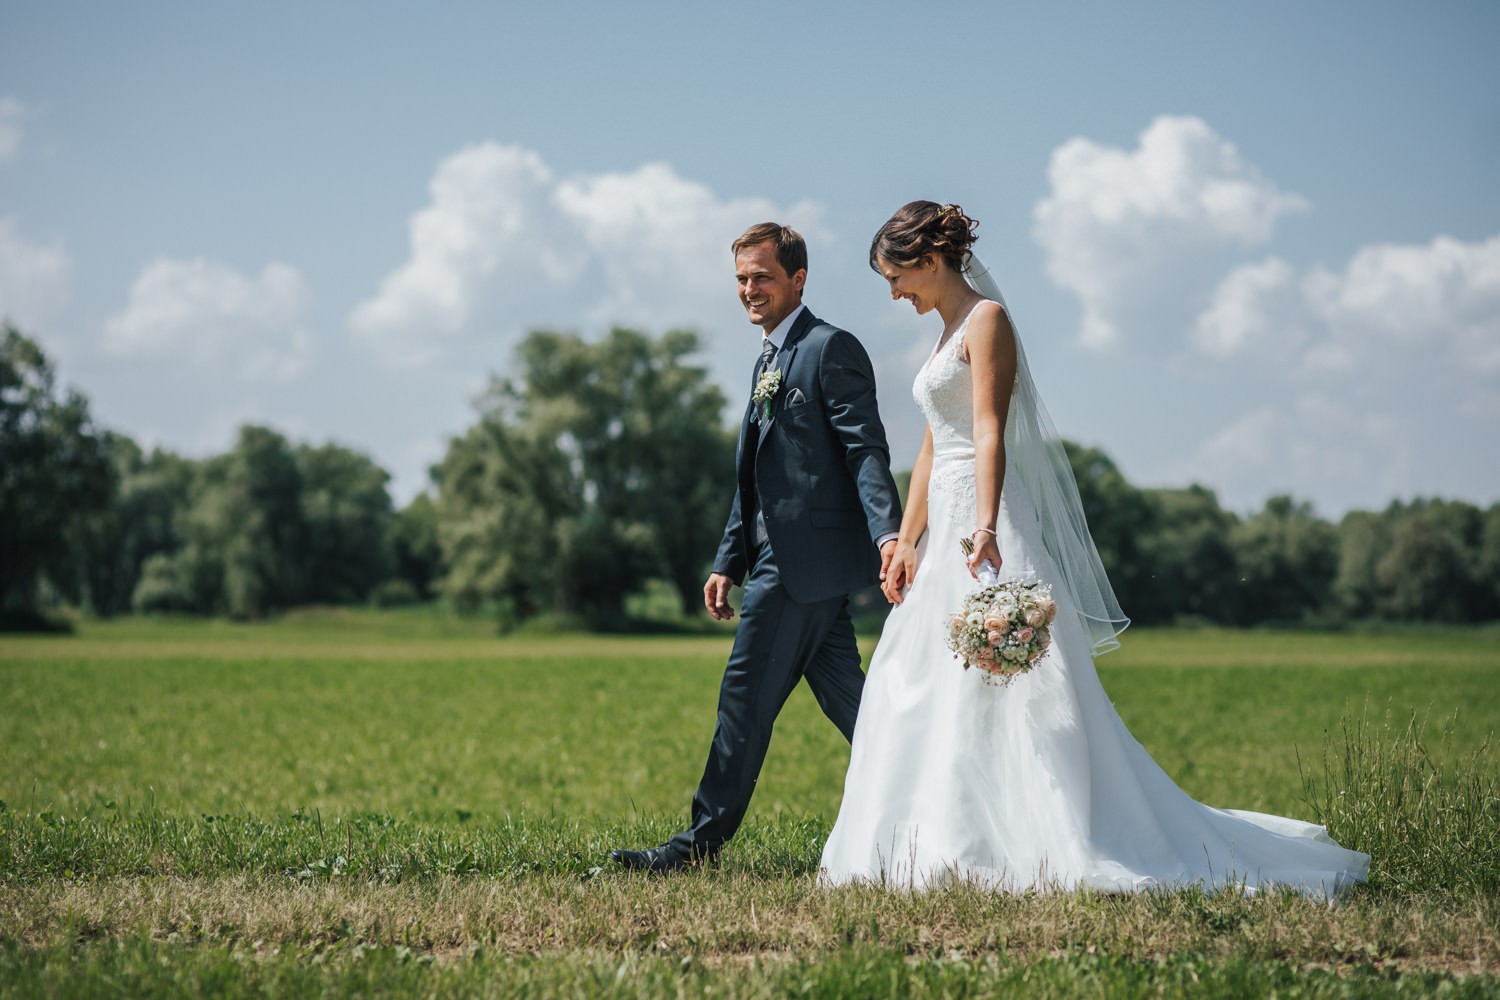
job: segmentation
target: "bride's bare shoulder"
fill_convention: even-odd
[[[975,305],[966,324],[962,349],[966,361],[976,352],[982,356],[995,357],[1015,357],[1015,333],[1006,310],[1000,303],[985,298]]]
[[[1007,311],[1001,303],[988,299],[984,299],[975,305],[969,323],[970,330],[977,329],[992,334],[1003,331],[1007,335],[1013,336],[1010,319]]]

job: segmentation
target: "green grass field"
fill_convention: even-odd
[[[1493,632],[1431,630],[1366,634],[1138,630],[1099,665],[1102,679],[1131,730],[1188,792],[1206,803],[1317,818],[1298,768],[1338,792],[1328,822],[1369,840],[1375,877],[1335,909],[1280,895],[1249,900],[1199,895],[998,897],[960,887],[919,896],[816,887],[817,856],[837,808],[849,749],[803,690],[783,714],[747,825],[718,866],[672,879],[611,871],[608,848],[657,842],[680,825],[709,740],[728,634],[682,638],[578,636],[496,637],[484,623],[419,612],[321,612],[258,625],[137,620],[83,625],[75,637],[0,638],[0,996],[210,992],[229,995],[602,995],[1261,996],[1273,990],[1314,997],[1500,993],[1500,897],[1495,824],[1500,758],[1487,744],[1500,730],[1500,638]],[[1355,723],[1367,748],[1406,747],[1351,778],[1323,768],[1348,758],[1344,727]],[[1376,829],[1345,806],[1355,798],[1410,818],[1407,826]],[[1426,795],[1393,786],[1430,769]],[[1428,720],[1421,741],[1401,740],[1412,715]]]

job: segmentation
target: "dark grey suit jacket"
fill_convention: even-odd
[[[776,360],[784,379],[771,407],[770,419],[757,424],[750,418],[760,404],[746,405],[737,453],[738,485],[713,569],[741,584],[751,563],[754,529],[751,517],[757,506],[764,511],[768,536],[783,583],[794,600],[810,604],[878,583],[879,555],[875,542],[880,536],[899,531],[902,510],[889,465],[889,449],[878,411],[873,371],[869,356],[854,335],[826,323],[805,310],[792,327]]]

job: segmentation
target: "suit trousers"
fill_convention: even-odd
[[[736,833],[748,808],[769,745],[775,718],[803,676],[823,711],[851,743],[864,682],[847,594],[809,604],[793,601],[784,587],[770,544],[760,545],[745,584],[741,620],[721,685],[716,730],[700,784],[693,799],[691,827],[673,837],[672,844],[700,855],[717,850]]]

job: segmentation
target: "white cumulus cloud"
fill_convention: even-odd
[[[1208,307],[1198,317],[1191,334],[1194,345],[1205,354],[1218,358],[1227,358],[1253,347],[1264,354],[1268,350],[1282,360],[1288,348],[1301,340],[1303,329],[1294,270],[1285,260],[1272,256],[1263,261],[1238,267],[1222,280]]]
[[[728,243],[750,224],[772,218],[807,229],[817,224],[818,209],[806,202],[787,209],[761,198],[723,198],[701,183],[680,177],[668,164],[648,164],[630,171],[561,178],[534,151],[487,141],[461,150],[439,162],[429,188],[429,203],[410,218],[409,258],[383,279],[374,295],[355,307],[348,318],[351,331],[392,362],[421,363],[443,355],[456,337],[474,332],[513,335],[533,326],[636,324],[659,330],[676,325],[699,325],[734,302]]]
[[[1224,399],[1235,393],[1256,401],[1256,406],[1202,443],[1191,467],[1237,498],[1294,489],[1331,509],[1378,504],[1386,496],[1458,492],[1479,499],[1494,492],[1493,465],[1472,460],[1476,449],[1487,450],[1500,409],[1500,236],[1472,243],[1441,236],[1425,244],[1375,244],[1358,249],[1343,268],[1313,267],[1300,274],[1276,257],[1229,272],[1193,328],[1192,344],[1213,363],[1196,374],[1221,380]]]
[[[310,336],[301,323],[311,297],[301,274],[292,266],[274,262],[266,265],[258,276],[247,276],[223,264],[198,258],[189,260],[158,258],[145,267],[132,286],[126,306],[105,323],[103,345],[106,353],[118,357],[157,358],[228,369],[243,380],[287,381],[303,373],[313,350]]]
[[[1343,268],[1313,267],[1300,274],[1278,257],[1239,268],[1227,275],[1193,329],[1193,346],[1219,364],[1198,372],[1205,378],[1218,373],[1228,392],[1258,400],[1256,407],[1207,439],[1198,449],[1194,464],[1209,481],[1239,497],[1286,489],[1313,496],[1329,509],[1376,504],[1384,497],[1458,491],[1479,498],[1494,490],[1491,466],[1471,460],[1474,447],[1487,448],[1500,407],[1500,237],[1469,243],[1441,235],[1426,244],[1377,244],[1358,249]],[[1265,398],[1292,402],[1265,405]]]
[[[71,273],[71,261],[61,242],[43,243],[34,241],[22,234],[14,218],[0,218],[0,316],[25,327],[32,327],[42,324],[65,305],[68,298]]]
[[[648,164],[630,172],[578,178],[560,185],[559,200],[603,268],[602,294],[591,310],[596,321],[641,322],[667,314],[679,323],[732,299],[733,287],[729,242],[751,224],[788,215],[815,222],[817,210],[805,203],[786,212],[763,198],[721,199],[703,184],[681,178],[666,164]]]
[[[570,237],[556,203],[556,179],[538,156],[524,149],[487,143],[462,150],[441,162],[429,186],[430,203],[410,221],[410,258],[382,281],[376,295],[355,307],[349,323],[358,335],[382,341],[405,356],[424,356],[434,351],[435,338],[461,331],[486,293],[526,298],[541,288],[563,285],[579,270],[579,248],[567,246]]]
[[[1355,249],[1343,266],[1296,266],[1272,246],[1279,221],[1310,206],[1268,179],[1227,140],[1198,118],[1160,117],[1141,133],[1137,147],[1127,150],[1075,137],[1054,150],[1049,168],[1050,194],[1034,208],[1034,236],[1046,253],[1050,278],[1078,297],[1082,310],[1081,342],[1096,350],[1126,345],[1157,374],[1168,369],[1184,380],[1182,391],[1218,415],[1177,429],[1173,452],[1147,458],[1157,481],[1197,480],[1216,488],[1236,507],[1254,505],[1271,493],[1287,491],[1311,498],[1327,511],[1379,504],[1391,496],[1448,493],[1480,497],[1494,493],[1494,474],[1471,457],[1478,442],[1489,440],[1500,408],[1500,236],[1468,242],[1444,235],[1416,244],[1375,243]]]
[[[1089,348],[1105,349],[1132,338],[1179,334],[1201,307],[1201,296],[1236,253],[1269,241],[1280,218],[1308,208],[1303,198],[1282,191],[1205,122],[1196,117],[1159,116],[1142,132],[1135,150],[1102,145],[1082,136],[1068,140],[1053,152],[1048,171],[1051,193],[1035,206],[1033,234],[1046,253],[1048,272],[1055,284],[1078,295],[1083,311],[1080,339]]]
[[[1318,268],[1309,273],[1303,284],[1309,310],[1326,328],[1330,358],[1359,362],[1391,356],[1392,351],[1441,360],[1454,370],[1493,376],[1500,373],[1500,235],[1481,242],[1465,242],[1441,235],[1425,245],[1378,244],[1361,248],[1340,273]]]
[[[1247,356],[1273,360],[1309,375],[1336,376],[1359,369],[1360,377],[1408,377],[1415,371],[1445,373],[1460,380],[1491,379],[1500,372],[1500,236],[1472,243],[1441,235],[1427,244],[1380,244],[1361,247],[1341,270],[1317,266],[1300,275],[1278,257],[1234,270],[1221,283],[1208,307],[1198,318],[1192,335],[1195,346],[1207,356],[1238,360]]]
[[[1413,429],[1396,416],[1361,411],[1324,394],[1308,393],[1283,406],[1269,405],[1256,407],[1205,439],[1186,463],[1174,470],[1178,479],[1206,482],[1235,500],[1284,493],[1317,498],[1327,511],[1337,511],[1345,506],[1410,492],[1414,456]]]

